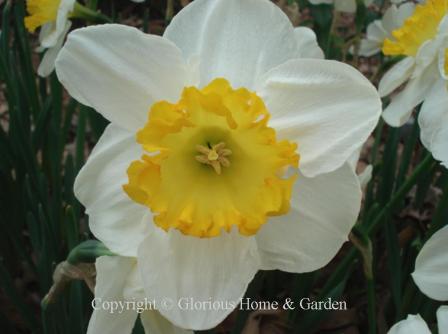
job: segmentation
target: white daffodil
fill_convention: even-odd
[[[395,324],[388,332],[388,334],[430,334],[432,333],[425,321],[421,317],[420,315],[408,315],[407,319],[401,321]],[[440,334],[448,334],[448,306],[440,306],[437,312],[438,332]]]
[[[423,144],[433,153],[434,157],[447,166],[448,162],[448,152],[446,148],[448,143],[448,111],[446,101],[448,100],[446,84],[443,74],[448,66],[447,40],[448,36],[448,0],[428,0],[425,4],[417,5],[413,15],[406,19],[403,25],[392,32],[393,39],[385,39],[382,50],[385,55],[406,56],[389,70],[380,81],[379,90],[381,96],[386,96],[390,94],[406,82],[405,88],[400,92],[392,97],[391,102],[384,111],[383,116],[386,122],[392,126],[401,126],[408,120],[416,106],[423,102],[419,118],[421,129],[421,139]]]
[[[39,52],[47,50],[38,69],[38,74],[43,77],[48,76],[54,69],[54,63],[58,53],[65,39],[65,37],[71,25],[69,18],[74,9],[76,0],[27,0],[26,5],[29,16],[25,17],[25,26],[30,32],[34,32],[39,27],[41,27],[39,38],[40,45]]]
[[[417,257],[416,261],[415,270],[412,276],[419,289],[430,298],[441,301],[448,301],[448,295],[448,225],[438,231],[427,241]],[[391,328],[388,334],[431,334],[431,332],[423,319],[418,315],[409,315],[406,320],[400,321]],[[448,306],[442,306],[437,310],[438,334],[448,334]]]
[[[351,13],[355,13],[357,8],[356,0],[309,0],[310,3],[314,5],[325,4],[334,4],[335,10],[342,12]],[[366,7],[370,6],[373,2],[373,0],[364,0],[364,3]]]
[[[392,38],[392,32],[403,25],[406,18],[413,14],[415,7],[414,3],[408,2],[399,6],[393,5],[387,9],[382,18],[382,19],[374,21],[368,25],[366,33],[366,38],[362,39],[360,43],[359,52],[360,56],[370,57],[380,52],[382,48],[385,39]]]
[[[352,67],[339,62],[299,57],[321,56],[313,33],[305,28],[294,29],[286,15],[269,0],[196,0],[186,7],[172,20],[163,37],[145,34],[135,28],[119,25],[94,26],[77,30],[70,34],[56,61],[57,76],[72,96],[85,105],[91,106],[111,121],[74,183],[76,196],[86,207],[91,231],[114,252],[124,256],[137,257],[145,296],[158,302],[167,299],[174,301],[173,308],[161,308],[160,312],[180,328],[207,329],[215,326],[229,314],[244,294],[248,284],[259,269],[279,269],[290,272],[306,272],[315,270],[327,264],[346,240],[360,209],[361,194],[359,182],[352,168],[346,161],[364,142],[376,125],[381,109],[378,93],[368,80]],[[199,302],[217,302],[217,307],[183,308],[178,303],[186,298]]]
[[[415,270],[412,276],[419,289],[430,298],[441,301],[448,301],[448,225],[438,231],[427,241],[417,257],[416,261]]]
[[[158,311],[153,309],[154,305],[149,301],[144,299],[140,286],[136,280],[138,280],[137,264],[135,259],[115,256],[111,257],[107,256],[102,256],[96,260],[96,266],[97,276],[95,290],[95,297],[92,302],[93,312],[89,324],[87,334],[110,333],[131,334],[138,316],[140,315],[140,319],[146,334],[194,334],[190,331],[178,328],[165,319]]]

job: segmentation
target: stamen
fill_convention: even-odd
[[[201,145],[197,145],[196,150],[202,155],[198,155],[194,158],[199,162],[211,166],[218,175],[220,175],[222,171],[222,167],[226,167],[226,168],[230,166],[230,162],[228,158],[226,158],[232,154],[232,150],[225,148],[225,143],[223,142],[218,143],[218,144],[211,146],[211,148]]]

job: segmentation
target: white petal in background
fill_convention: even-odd
[[[394,18],[394,22],[395,26],[394,25],[393,29],[396,29],[402,26],[407,18],[413,14],[415,9],[415,4],[411,2],[408,2],[403,4],[398,7],[398,10]]]
[[[135,264],[135,259],[122,257],[110,256],[102,256],[97,259],[96,264],[96,268],[97,274],[95,290],[95,298],[100,298],[104,301],[119,301],[123,299],[122,293],[125,285],[126,278],[129,272]],[[89,324],[87,334],[99,334],[110,333],[131,334],[133,328],[138,315],[136,311],[130,310],[125,310],[121,313],[113,313],[98,306],[93,312]]]
[[[279,137],[296,141],[298,145],[298,151],[301,157],[299,168],[303,174],[310,177],[335,170],[343,164],[366,140],[377,124],[381,110],[381,101],[375,88],[362,74],[350,66],[336,61],[307,59],[292,60],[269,71],[260,81],[257,91],[264,101],[272,117],[269,125],[278,131]]]
[[[441,161],[442,165],[448,168],[448,89],[444,80],[439,80],[423,103],[418,119],[421,131],[420,134],[422,142],[425,146],[433,155],[435,159]]]
[[[173,43],[159,36],[145,34],[136,28],[113,24],[106,24],[79,29],[71,32],[56,61],[56,71],[59,79],[72,96],[80,102],[94,108],[105,117],[116,125],[134,132],[146,123],[149,109],[153,103],[162,100],[177,102],[187,80],[188,72],[180,51]]]
[[[64,33],[70,12],[72,12],[76,1],[74,0],[61,0],[58,9],[56,21],[50,25],[44,25],[47,27],[40,33],[40,41],[41,45],[45,48],[51,48],[56,44],[60,37]]]
[[[263,269],[278,269],[289,272],[309,272],[325,266],[336,254],[344,242],[348,240],[348,234],[355,223],[359,213],[361,202],[361,191],[357,176],[349,164],[345,164],[340,168],[333,172],[310,178],[300,174],[294,188],[292,199],[292,208],[289,214],[275,218],[271,218],[256,235],[258,246],[261,256]]]
[[[359,54],[366,57],[369,57],[377,53],[381,50],[382,44],[384,40],[388,35],[388,32],[384,28],[381,20],[376,20],[368,25],[366,33],[366,39],[362,39],[360,45]],[[351,52],[353,53],[353,49]]]
[[[167,233],[155,227],[152,234],[139,246],[138,259],[146,294],[151,299],[155,299],[158,304],[168,300],[173,308],[165,307],[159,311],[177,326],[197,330],[209,329],[220,323],[233,309],[230,305],[219,306],[215,309],[206,306],[202,309],[182,309],[185,302],[191,299],[200,302],[232,302],[237,303],[244,294],[248,285],[261,265],[254,238],[242,236],[237,232],[226,233],[218,237],[201,239],[183,235],[178,230],[171,230]]]
[[[46,50],[41,62],[38,68],[38,75],[42,77],[46,77],[50,75],[53,71],[55,67],[55,61],[60,51],[65,40],[66,35],[71,27],[71,22],[68,20],[66,26],[63,32],[59,37],[55,45],[52,47]]]
[[[278,7],[268,0],[195,0],[176,15],[165,31],[164,36],[175,43],[182,51],[185,59],[187,60],[194,56],[198,56],[200,60],[200,85],[204,86],[217,77],[224,77],[235,87],[244,87],[252,89],[258,77],[273,67],[298,56],[298,47],[295,42],[294,30],[288,18]]]
[[[388,332],[388,334],[432,334],[428,327],[425,321],[421,317],[420,315],[408,315],[407,319],[401,321],[394,325]]]
[[[430,90],[437,81],[438,80],[437,76],[438,72],[436,69],[436,64],[434,64],[421,73],[422,74],[409,80],[404,89],[399,93],[391,98],[391,103],[384,109],[383,116],[384,120],[390,125],[396,127],[402,126],[404,124],[408,121],[415,107],[423,101]]]
[[[93,234],[115,253],[126,256],[136,256],[138,244],[148,233],[148,225],[153,223],[151,217],[144,217],[150,210],[132,201],[123,190],[122,186],[128,182],[126,171],[131,161],[139,159],[142,153],[140,146],[135,142],[134,135],[113,125],[108,126],[75,180],[74,190],[76,196],[86,208],[86,212],[89,216],[89,225]]]
[[[412,57],[407,57],[395,64],[390,70],[385,73],[380,82],[378,90],[381,97],[389,95],[391,93],[405,82],[411,77],[415,64],[415,59]]]
[[[413,279],[420,290],[430,298],[441,301],[448,301],[448,226],[445,227],[436,232],[425,244],[416,259],[415,270],[412,275]]]

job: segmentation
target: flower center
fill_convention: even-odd
[[[131,199],[146,206],[152,211],[155,224],[165,230],[175,228],[188,235],[199,237],[214,237],[236,226],[242,235],[254,235],[269,217],[288,213],[292,188],[297,175],[288,176],[288,169],[298,167],[297,144],[278,140],[274,129],[268,127],[269,114],[262,100],[254,93],[243,88],[233,89],[225,79],[216,79],[203,89],[188,87],[184,89],[180,100],[174,104],[163,101],[155,103],[150,109],[148,122],[137,134],[137,142],[142,145],[145,153],[140,160],[132,162],[127,172],[129,181],[123,188]]]
[[[25,17],[25,25],[28,31],[33,32],[35,31],[35,29],[47,23],[56,21],[58,9],[60,4],[61,0],[27,0],[26,6],[29,16]]]
[[[212,146],[208,143],[208,147],[201,145],[197,145],[196,148],[200,155],[196,155],[196,160],[201,163],[211,166],[218,175],[222,174],[221,173],[222,167],[229,167],[230,165],[229,157],[233,152],[229,149],[225,148],[226,144],[222,142]]]
[[[421,45],[426,41],[435,37],[437,33],[439,24],[443,18],[448,12],[448,0],[427,0],[425,4],[416,6],[413,15],[406,19],[402,27],[397,29],[392,32],[393,40],[387,39],[384,41],[382,50],[385,55],[397,55],[416,56]]]

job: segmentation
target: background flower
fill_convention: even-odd
[[[366,31],[366,38],[362,39],[360,43],[359,52],[360,55],[368,57],[372,56],[381,51],[385,38],[392,38],[391,32],[403,25],[404,21],[413,13],[415,6],[413,2],[406,2],[399,6],[393,5],[388,8],[381,19],[376,20],[369,24]]]

